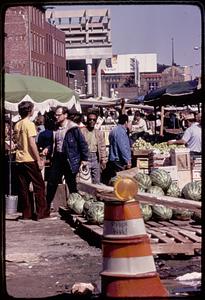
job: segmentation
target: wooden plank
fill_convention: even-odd
[[[129,169],[117,172],[117,176],[123,176],[121,177],[125,176],[129,176],[133,177],[134,176],[139,172],[139,168],[138,167],[134,167],[134,168]]]
[[[173,224],[177,226],[179,226],[184,225],[182,226],[186,225],[189,225],[192,220],[169,220],[169,223]]]
[[[195,242],[201,243],[201,239],[202,241],[201,237],[197,236],[189,231],[187,230],[181,229],[180,232],[181,234],[187,237],[191,240]]]
[[[201,244],[197,243],[191,243],[190,241],[190,244],[176,243],[163,243],[151,244],[152,253],[155,254],[159,255],[160,254],[180,254],[193,255],[195,254],[195,250],[201,248]]]
[[[200,236],[202,235],[202,230],[201,229],[193,228],[189,226],[183,226],[185,227],[181,226],[180,229],[184,229],[195,233],[196,234]]]
[[[170,226],[169,221],[167,226],[154,221],[149,221],[145,224],[147,233],[150,239],[150,243],[153,254],[177,254],[182,253],[188,255],[194,255],[196,250],[201,248],[201,239],[189,230],[191,227],[184,226],[184,229],[177,225]],[[87,239],[97,247],[101,247],[101,241],[103,237],[103,225],[96,225],[87,223],[87,220],[83,216],[79,215],[72,214],[70,210],[65,208],[60,207],[61,211],[67,214],[67,219],[70,219],[70,222],[73,223],[78,232],[83,234],[85,237]],[[196,230],[200,230],[200,228],[196,228]],[[183,231],[181,235],[181,230]]]
[[[149,233],[153,235],[155,237],[159,239],[159,241],[161,241],[165,243],[169,243],[174,242],[164,234],[154,229],[149,229],[151,228],[147,229],[147,233]]]
[[[152,221],[148,221],[144,224],[146,225],[149,224],[147,225],[151,225],[152,228],[153,226],[156,227],[161,227],[161,226],[158,222]]]
[[[174,238],[175,241],[177,242],[186,243],[190,243],[190,240],[187,238],[186,238],[181,235],[180,234],[180,230],[169,228],[164,228],[163,231],[166,232],[166,235],[171,237]]]

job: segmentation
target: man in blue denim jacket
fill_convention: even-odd
[[[77,193],[76,176],[79,171],[80,165],[86,165],[88,162],[88,146],[82,133],[80,129],[77,124],[70,120],[69,116],[69,112],[66,107],[58,106],[55,112],[55,116],[57,121],[58,127],[57,131],[54,132],[54,143],[53,148],[52,163],[50,172],[47,184],[47,214],[50,215],[50,208],[57,189],[58,184],[62,179],[63,174],[68,188],[70,193]]]

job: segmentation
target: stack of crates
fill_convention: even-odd
[[[192,181],[200,181],[201,179],[202,163],[202,157],[200,156],[196,156],[198,157],[193,157],[191,160],[191,167],[192,177]]]

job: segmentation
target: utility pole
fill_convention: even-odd
[[[174,40],[172,37],[172,66],[176,65],[175,64],[174,59]]]
[[[174,82],[174,68],[175,64],[174,59],[174,40],[172,37],[172,82]]]

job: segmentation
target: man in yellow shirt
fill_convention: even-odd
[[[42,176],[41,171],[44,165],[44,161],[40,158],[38,150],[36,145],[35,138],[37,134],[35,125],[30,119],[34,112],[34,104],[29,101],[22,101],[18,106],[19,115],[21,116],[21,120],[17,122],[14,129],[15,139],[17,145],[16,156],[16,166],[18,181],[18,200],[22,209],[22,219],[32,219],[36,220],[41,219],[45,217],[46,206],[45,189],[45,185]],[[29,186],[32,181],[35,198],[35,204],[36,210],[34,213],[34,206],[29,196]]]

